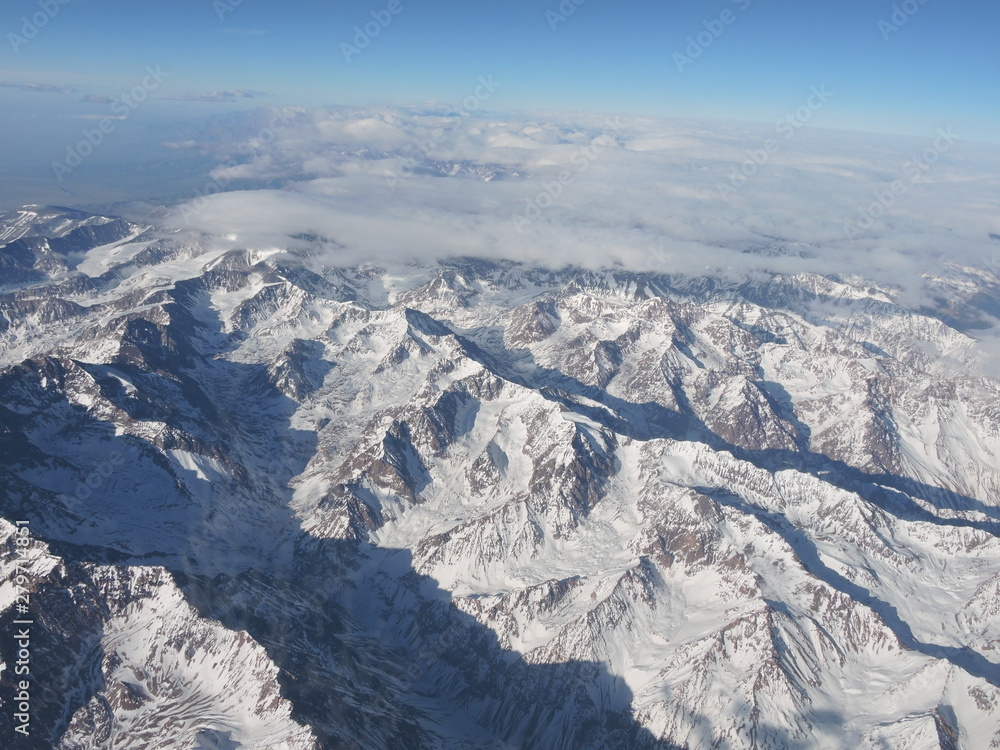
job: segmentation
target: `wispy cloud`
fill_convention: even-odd
[[[78,91],[74,88],[65,86],[37,83],[22,83],[0,82],[0,87],[20,89],[25,91],[45,93],[73,94]]]
[[[99,95],[89,94],[83,96],[80,101],[82,102],[100,104],[111,104],[113,100],[108,95]]]
[[[242,99],[247,99],[267,96],[271,96],[267,92],[251,90],[215,90],[217,91],[194,93],[189,93],[177,96],[167,97],[172,100],[184,101],[207,102],[233,102]]]

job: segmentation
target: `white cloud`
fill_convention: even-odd
[[[166,98],[179,101],[206,102],[234,102],[240,99],[253,98],[265,96],[270,96],[267,92],[251,90],[216,90],[209,92],[188,93],[181,95]]]
[[[0,82],[0,87],[19,89],[25,91],[43,93],[52,93],[69,94],[76,93],[77,90],[73,87],[31,82],[25,83]]]
[[[397,109],[381,110],[295,110],[281,129],[241,145],[253,157],[213,172],[217,179],[292,180],[286,189],[222,194],[200,200],[177,212],[177,222],[214,232],[235,234],[244,245],[281,246],[289,234],[310,230],[340,242],[339,261],[424,258],[464,254],[515,259],[552,266],[627,267],[643,270],[702,273],[710,267],[737,280],[750,273],[810,271],[862,276],[898,290],[899,300],[918,306],[930,300],[924,277],[954,264],[983,267],[998,248],[988,235],[1000,231],[1000,148],[958,141],[915,181],[909,181],[910,164],[936,139],[907,139],[802,128],[780,143],[764,165],[751,170],[752,156],[776,131],[767,126],[623,118],[615,125],[605,117],[485,119],[437,110]],[[854,226],[860,212],[898,180],[906,180],[906,191],[867,229]],[[753,173],[740,188],[723,196],[718,189],[741,169]],[[743,251],[770,244],[790,247],[787,253],[748,253]]]

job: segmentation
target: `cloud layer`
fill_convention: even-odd
[[[67,86],[60,86],[42,83],[22,83],[0,82],[0,87],[7,88],[13,88],[29,92],[71,94],[77,91],[75,88]]]
[[[614,267],[698,274],[710,271],[740,280],[748,274],[814,272],[863,277],[888,288],[903,302],[919,306],[931,299],[927,277],[961,266],[995,266],[1000,243],[989,236],[1000,231],[1000,148],[965,142],[944,123],[920,140],[792,127],[591,116],[531,116],[488,118],[430,105],[421,107],[359,110],[272,110],[256,115],[259,131],[238,143],[215,148],[229,162],[212,172],[212,193],[241,185],[270,187],[201,197],[176,209],[175,223],[235,237],[246,246],[282,247],[290,235],[308,231],[337,240],[338,261],[426,259],[457,255],[500,257],[552,266]]]
[[[215,102],[234,102],[241,99],[254,98],[268,96],[267,92],[251,90],[217,90],[209,92],[203,92],[187,93],[182,95],[167,97],[168,99],[180,101]]]

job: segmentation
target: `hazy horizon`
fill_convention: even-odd
[[[932,139],[939,128],[952,128],[965,142],[1000,143],[1000,104],[992,92],[1000,69],[992,37],[1000,12],[995,4],[970,0],[947,4],[924,0],[877,4],[855,0],[828,7],[804,7],[789,0],[766,4],[751,0],[722,0],[679,5],[643,2],[618,7],[591,0],[508,3],[501,7],[454,7],[440,0],[286,4],[278,8],[253,0],[182,0],[167,7],[141,6],[117,0],[88,5],[68,0],[14,0],[0,12],[0,123],[8,137],[0,144],[0,206],[67,201],[75,205],[133,200],[180,200],[216,165],[162,145],[197,133],[214,119],[272,106],[371,108],[441,103],[477,116],[530,118],[553,112],[559,120],[583,112],[639,117],[773,124],[801,109],[814,88],[834,93],[801,127]],[[68,174],[55,166],[87,138],[100,144]]]

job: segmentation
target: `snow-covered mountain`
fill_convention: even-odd
[[[227,237],[29,205],[0,218],[0,438],[3,453],[1,635],[14,632],[19,591],[30,592],[32,715],[30,740],[1,724],[4,745],[67,748],[791,748],[980,749],[1000,746],[1000,392],[989,352],[971,333],[1000,297],[996,270],[955,267],[933,282],[950,293],[937,307],[907,305],[885,285],[831,275],[770,273],[742,283],[715,276],[544,268],[507,261],[456,258],[439,262],[339,264],[335,242],[306,231],[273,249],[246,248]],[[17,647],[12,636],[0,635],[0,699],[15,704]],[[799,252],[761,240],[768,253]]]

